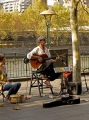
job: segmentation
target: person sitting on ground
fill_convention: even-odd
[[[56,59],[51,59],[51,55],[49,50],[48,50],[46,46],[45,48],[46,41],[46,37],[43,36],[39,37],[37,41],[38,45],[38,46],[33,49],[32,51],[27,54],[27,58],[30,60],[30,63],[32,59],[34,63],[34,59],[36,59],[36,64],[40,63],[40,65],[37,69],[37,72],[38,70],[41,74],[43,79],[46,80],[45,83],[47,86],[52,87],[53,87],[50,83],[50,81],[52,81],[58,78],[61,74],[62,73],[55,73],[54,69],[53,68],[53,63],[58,61],[60,58],[58,57],[54,58]],[[46,57],[49,58],[49,59],[44,62],[43,62]]]
[[[16,83],[12,83],[8,81],[8,78],[5,65],[5,56],[4,55],[0,55],[0,84],[4,85],[3,86],[3,91],[8,91],[7,95],[6,96],[6,101],[9,102],[10,102],[10,95],[15,94],[17,93],[21,86],[21,83],[17,82]],[[1,77],[2,76],[4,77]]]

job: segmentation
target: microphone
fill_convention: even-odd
[[[63,61],[65,60],[60,57],[61,60],[64,65],[66,66],[66,63]]]

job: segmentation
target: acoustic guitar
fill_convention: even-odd
[[[36,69],[47,60],[54,59],[57,57],[53,57],[47,58],[49,57],[45,54],[40,55],[34,54],[37,56],[38,56],[42,57],[43,61],[41,62],[40,63],[38,59],[30,59],[30,63],[33,68]],[[63,54],[64,55],[59,55],[61,56],[65,55]]]

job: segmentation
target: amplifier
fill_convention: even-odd
[[[74,95],[80,95],[82,92],[82,83],[80,82],[68,82],[68,88],[70,92],[71,90],[71,94]]]

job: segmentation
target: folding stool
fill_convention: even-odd
[[[45,80],[41,78],[41,73],[36,70],[37,71],[32,71],[32,73],[30,85],[29,94],[31,94],[31,88],[34,87],[38,87],[39,94],[41,97],[43,93],[43,89],[50,88],[52,95],[53,93],[53,89],[44,84],[43,80]]]

